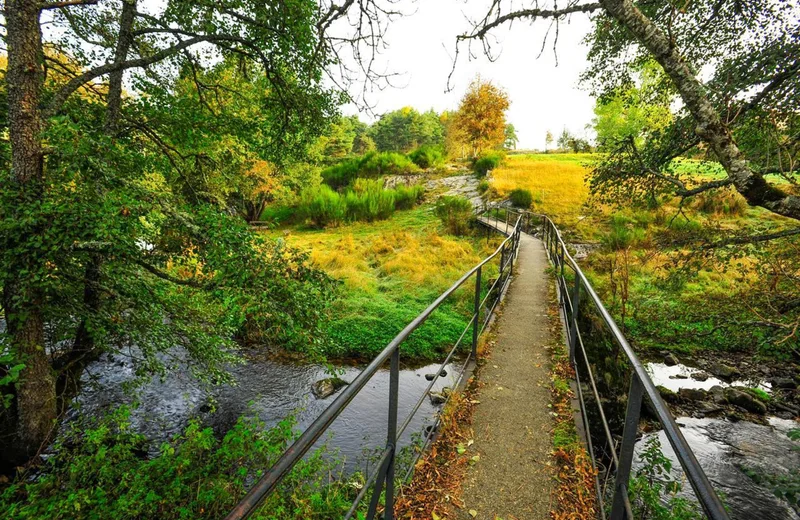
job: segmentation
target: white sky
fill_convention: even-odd
[[[579,74],[587,68],[586,56],[588,48],[580,42],[590,29],[590,21],[587,15],[574,15],[568,23],[562,23],[557,47],[558,66],[552,48],[552,35],[546,51],[537,59],[549,22],[541,21],[534,24],[516,23],[511,29],[501,28],[494,31],[500,42],[495,51],[502,49],[498,60],[491,62],[482,55],[469,63],[466,52],[462,52],[452,82],[453,92],[445,93],[448,75],[451,67],[456,35],[467,31],[470,26],[463,13],[467,8],[463,0],[421,0],[413,14],[393,22],[388,31],[387,40],[390,47],[382,56],[390,70],[407,74],[394,82],[404,88],[391,88],[371,94],[369,98],[378,114],[409,105],[421,111],[432,108],[438,112],[455,108],[472,78],[477,74],[506,89],[512,103],[506,117],[515,127],[520,140],[518,148],[544,148],[545,132],[550,129],[556,139],[564,127],[578,135],[588,134],[584,127],[592,120],[594,101],[578,84]],[[485,9],[489,2],[473,2],[469,7],[473,16]],[[347,114],[357,113],[355,107],[349,106],[343,111]],[[371,121],[367,114],[360,114],[362,120]]]

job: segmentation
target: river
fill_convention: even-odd
[[[171,370],[165,379],[155,379],[143,385],[138,391],[140,404],[131,414],[132,427],[150,441],[151,454],[156,454],[160,444],[182,430],[191,418],[197,417],[221,435],[228,430],[241,415],[256,414],[269,427],[295,412],[298,430],[305,429],[333,400],[336,394],[325,399],[316,399],[311,392],[311,384],[330,375],[322,365],[282,363],[270,360],[257,360],[230,368],[238,384],[215,387],[210,395],[186,370]],[[322,439],[342,460],[347,470],[363,467],[366,452],[385,445],[386,438],[389,370],[381,368],[336,420]],[[84,414],[97,415],[108,408],[131,402],[133,398],[123,391],[123,383],[134,380],[133,366],[128,358],[104,356],[88,367],[82,379],[82,389],[77,399],[79,405],[71,413],[73,418],[79,408]],[[423,376],[436,371],[439,364],[401,370],[399,381],[399,421],[400,425],[430,383]],[[432,421],[441,406],[434,406],[427,397],[400,441],[400,447],[409,445],[413,434],[421,432]],[[460,366],[451,365],[446,368],[447,376],[436,381],[435,390],[454,385]],[[346,381],[353,380],[362,368],[340,365],[337,375]],[[209,396],[216,400],[216,412],[209,409]]]

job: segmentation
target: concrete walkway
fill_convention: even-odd
[[[485,384],[480,391],[473,421],[474,443],[470,450],[479,455],[477,462],[469,469],[463,485],[463,519],[473,518],[469,511],[477,512],[477,519],[493,520],[497,517],[507,520],[547,520],[551,509],[552,472],[548,463],[550,459],[552,420],[549,405],[550,358],[545,346],[552,343],[547,316],[549,279],[545,272],[548,263],[542,242],[523,233],[521,237],[519,254],[503,313],[498,319],[496,344],[480,374],[480,381]]]

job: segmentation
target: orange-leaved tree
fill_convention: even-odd
[[[478,76],[470,85],[460,103],[456,118],[456,125],[470,147],[473,155],[476,156],[487,150],[501,148],[505,140],[505,131],[506,123],[505,112],[509,107],[510,103],[506,91],[488,81],[484,81]]]

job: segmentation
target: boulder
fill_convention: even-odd
[[[767,410],[767,406],[762,402],[750,394],[733,388],[729,388],[725,390],[725,397],[729,403],[740,407],[750,412],[762,415],[766,414]]]
[[[679,397],[684,400],[691,401],[704,401],[707,397],[707,392],[701,389],[681,388],[678,393]]]
[[[672,353],[666,353],[664,356],[664,363],[668,366],[674,366],[679,364],[680,362],[676,356]]]
[[[678,400],[678,394],[669,389],[662,386],[658,386],[656,387],[660,394],[662,398],[665,402],[675,404]]]
[[[734,367],[720,363],[713,363],[708,370],[711,374],[723,379],[729,380],[741,374],[738,369]]]
[[[724,388],[719,385],[714,385],[708,390],[708,394],[712,401],[716,403],[725,403],[726,399],[724,393]]]
[[[347,382],[337,377],[332,377],[319,380],[312,384],[311,389],[314,396],[318,399],[324,399],[334,394],[341,388],[347,385]]]
[[[703,382],[707,380],[710,376],[711,375],[706,372],[702,371],[698,371],[691,374],[691,377],[693,380]]]
[[[796,383],[793,378],[774,378],[769,381],[771,385],[775,388],[788,389],[796,389],[798,385]]]

